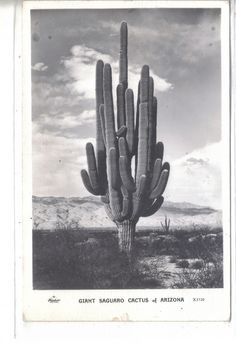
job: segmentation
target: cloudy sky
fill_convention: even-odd
[[[170,182],[167,191],[167,199],[174,201],[189,201],[205,205],[220,207],[220,167],[217,163],[217,151],[221,137],[220,104],[221,85],[220,76],[220,9],[165,9],[79,10],[35,10],[31,12],[32,47],[32,100],[33,142],[33,191],[34,195],[75,196],[89,195],[81,184],[80,171],[86,164],[85,152],[84,148],[87,141],[94,142],[95,132],[95,65],[98,58],[112,64],[114,85],[117,84],[119,49],[119,28],[121,20],[127,21],[129,33],[129,86],[136,92],[141,68],[143,64],[149,64],[155,84],[155,92],[158,98],[158,139],[165,143],[165,158],[173,165]],[[201,180],[196,185],[195,180],[200,165],[203,172]]]

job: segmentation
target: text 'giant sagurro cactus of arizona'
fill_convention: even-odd
[[[164,199],[162,195],[165,189],[168,180],[170,168],[168,163],[163,163],[163,142],[156,142],[157,106],[157,100],[154,94],[154,84],[153,79],[149,74],[149,68],[146,64],[142,67],[138,90],[136,113],[135,119],[134,97],[133,92],[128,86],[127,24],[122,22],[120,32],[119,84],[116,89],[117,101],[117,108],[115,116],[113,103],[111,66],[99,60],[96,67],[96,156],[92,143],[87,143],[86,147],[88,171],[82,169],[81,174],[84,185],[88,191],[94,195],[100,195],[108,216],[117,225],[120,250],[130,256],[131,255],[136,225],[140,217],[152,216],[161,206]]]

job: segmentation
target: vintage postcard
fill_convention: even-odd
[[[25,321],[228,321],[230,317],[230,266],[231,262],[230,191],[230,9],[227,1],[31,1],[25,1],[23,12],[23,141],[23,317]]]

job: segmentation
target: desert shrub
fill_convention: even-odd
[[[197,258],[202,259],[207,262],[213,262],[215,261],[214,256],[216,255],[217,257],[222,254],[223,250],[223,246],[222,241],[217,241],[217,237],[213,240],[208,238],[207,236],[203,236],[202,240],[197,243],[192,247],[193,257]]]
[[[201,259],[208,261],[212,261],[212,255],[216,254],[217,255],[222,254],[223,248],[222,232],[212,233],[209,228],[205,227],[200,227],[196,230],[179,230],[174,233],[175,237],[179,237],[178,248],[179,250],[177,256],[182,259],[194,258]]]
[[[181,260],[177,261],[177,266],[181,268],[188,268],[189,266],[189,262],[186,260]]]
[[[201,225],[203,226],[199,226],[196,231],[199,233],[197,234],[205,235],[209,233],[210,231],[211,230],[209,226],[205,225],[206,226]]]
[[[222,234],[223,232],[222,227],[218,226],[219,227],[215,227],[211,229],[212,234],[213,233]]]
[[[169,258],[169,262],[172,263],[176,263],[177,261],[177,257],[176,256],[172,256]]]
[[[203,268],[204,264],[205,263],[201,260],[196,260],[198,261],[194,261],[191,265],[191,268],[195,269],[199,269]]]
[[[135,288],[164,288],[162,281],[163,281],[163,274],[162,276],[163,271],[160,267],[156,265],[156,259],[155,257],[151,257],[144,260],[141,258],[142,259],[137,259],[135,263],[134,268],[132,269],[130,282],[127,284],[127,288],[131,288],[135,285]]]
[[[178,229],[174,231],[173,234],[176,238],[180,240],[183,239],[187,239],[185,238],[189,235],[189,231],[184,229]]]
[[[179,242],[177,238],[171,235],[157,235],[159,236],[154,236],[150,237],[150,247],[152,254],[157,255],[174,255],[178,254],[179,250]]]
[[[161,249],[163,248],[162,240],[163,242],[163,237],[155,236],[151,237],[150,236],[149,243],[149,248],[148,246],[149,254],[152,255],[159,255],[161,253]]]
[[[139,248],[146,247],[149,245],[149,237],[147,236],[143,236],[135,238],[135,243],[136,247],[141,247]]]
[[[214,264],[204,263],[203,267],[202,268],[198,270],[194,270],[194,271],[190,269],[186,270],[181,274],[177,277],[180,279],[171,286],[174,288],[222,288],[223,286],[223,265],[222,261],[218,261],[218,262]]]

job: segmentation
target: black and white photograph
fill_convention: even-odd
[[[89,291],[90,296],[83,296],[81,302],[90,303],[92,291],[104,291],[101,303],[123,303],[122,289],[129,292],[155,292],[155,296],[138,296],[139,303],[162,301],[184,302],[184,291],[223,291],[228,284],[229,272],[229,152],[229,101],[227,69],[223,69],[222,61],[230,57],[222,55],[222,43],[227,47],[227,32],[224,36],[221,6],[141,6],[139,1],[123,6],[93,6],[73,8],[34,8],[29,10],[30,62],[30,113],[31,175],[31,228],[26,232],[31,233],[32,265],[32,291],[50,291],[50,302],[62,301],[55,291]],[[170,298],[167,292],[174,291],[175,297]],[[159,291],[163,292],[162,300],[158,299]],[[113,296],[112,289],[120,295]]]

